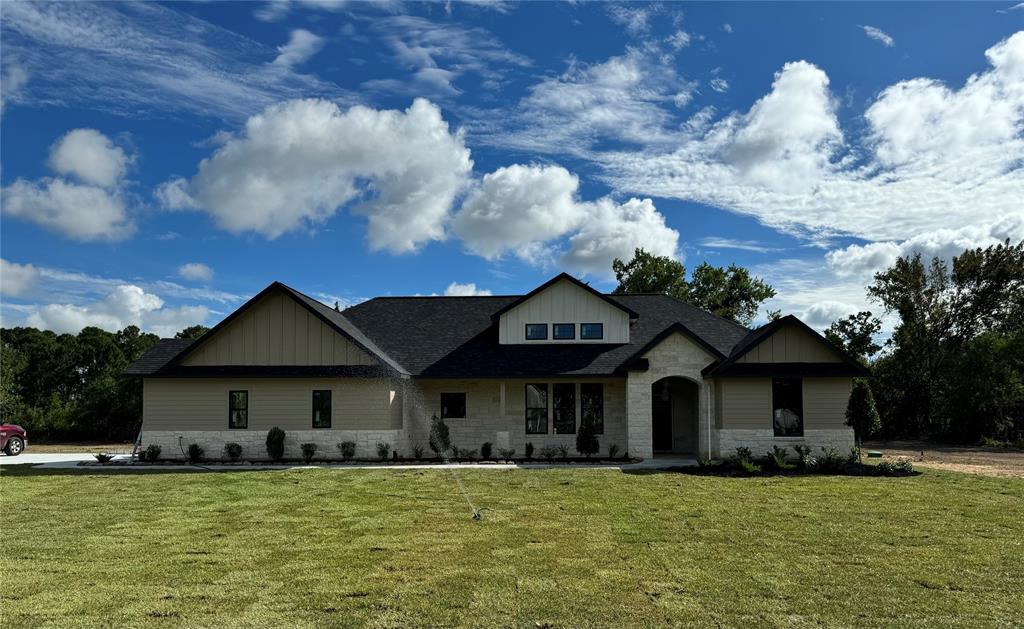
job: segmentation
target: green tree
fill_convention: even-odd
[[[635,293],[654,293],[668,295],[686,301],[689,295],[689,286],[686,280],[685,265],[670,257],[653,255],[640,248],[636,248],[632,260],[625,262],[618,258],[613,259],[612,268],[619,283],[614,292],[618,294]]]
[[[599,452],[600,447],[593,419],[590,417],[584,417],[577,432],[576,441],[576,450],[587,458]]]
[[[881,427],[881,420],[876,407],[874,397],[871,389],[866,381],[862,379],[855,379],[848,402],[846,413],[846,425],[853,428],[859,451],[860,450],[863,439],[879,431]]]
[[[198,339],[211,329],[201,325],[194,325],[185,328],[175,334],[174,339]]]
[[[881,346],[875,342],[874,337],[881,331],[881,321],[869,311],[862,311],[856,314],[849,315],[846,319],[841,319],[834,322],[825,331],[825,337],[864,364],[868,365],[868,359],[880,350]]]

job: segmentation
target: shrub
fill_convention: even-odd
[[[798,458],[803,458],[809,456],[811,452],[811,448],[808,446],[799,444],[794,446],[794,449],[798,456]]]
[[[443,455],[451,447],[450,432],[443,419],[440,419],[436,414],[432,417],[432,421],[429,438],[429,446],[432,451],[439,455]]]
[[[491,442],[484,442],[480,449],[480,455],[482,459],[486,460],[490,460],[492,457],[492,450],[493,446]]]
[[[344,441],[336,445],[344,461],[349,461],[355,456],[356,450],[356,443],[351,441]]]
[[[708,459],[698,455],[696,459],[699,468],[706,468],[711,465],[711,461]]]
[[[736,447],[736,453],[735,458],[738,460],[752,460],[752,453],[749,447]]]
[[[811,455],[811,448],[808,446],[799,444],[794,446],[794,449],[798,456],[798,466],[803,469],[812,469],[817,466],[817,461]]]
[[[757,465],[747,458],[740,458],[738,461],[738,466],[741,472],[747,475],[755,475],[761,473],[762,469],[761,466]]]
[[[818,467],[820,471],[836,471],[842,467],[843,460],[837,448],[829,446],[821,447],[823,454],[818,461]]]
[[[303,461],[308,464],[313,458],[317,450],[317,443],[304,443],[300,445]]]
[[[532,460],[534,452],[534,444],[531,442],[526,442],[525,447],[525,457]]]
[[[866,380],[862,379],[854,379],[845,416],[845,424],[853,428],[857,444],[860,445],[864,439],[877,432],[881,429],[881,420],[875,402],[872,391]]]
[[[269,430],[266,439],[266,449],[269,457],[275,461],[280,461],[284,458],[285,440],[285,431],[275,426]]]
[[[503,448],[498,448],[499,458],[506,461],[510,460],[514,457],[515,453],[515,449]]]
[[[461,453],[464,459],[468,460],[472,460],[477,459],[478,451],[474,449],[462,449]]]
[[[557,450],[560,457],[564,459],[567,459],[569,455],[569,451],[568,447],[564,444],[557,445]]]
[[[423,456],[424,452],[423,447],[417,444],[412,447],[412,455],[415,460],[421,460]]]
[[[548,444],[542,447],[540,451],[540,457],[550,462],[559,454],[559,450],[556,446]]]
[[[386,460],[390,452],[390,444],[382,442],[378,442],[376,445],[376,449],[377,453],[381,460]]]
[[[596,432],[593,420],[589,417],[585,417],[581,423],[576,436],[576,450],[589,459],[591,455],[599,452],[599,441]]]
[[[906,476],[914,473],[914,469],[912,463],[909,459],[897,459],[895,460],[884,460],[878,463],[876,469],[879,474],[885,476]]]
[[[110,462],[114,458],[113,455],[106,453],[96,453],[92,456],[100,463],[104,464]]]
[[[610,444],[608,450],[608,456],[610,459],[614,459],[618,452],[619,448],[616,444]]]
[[[861,448],[854,446],[850,448],[850,453],[847,458],[847,463],[852,465],[861,461]]]
[[[241,445],[237,443],[232,442],[230,443],[226,443],[223,448],[224,455],[231,461],[237,461],[240,459],[243,449]]]
[[[187,454],[189,461],[194,463],[198,462],[203,458],[204,452],[203,448],[196,444],[197,443],[193,443],[188,446],[187,450]]]
[[[151,444],[146,447],[145,453],[145,460],[153,462],[159,460],[161,455],[162,450],[161,446],[155,444]]]
[[[773,467],[777,470],[782,471],[790,470],[796,468],[795,464],[791,463],[786,460],[786,448],[781,448],[774,445],[772,451],[768,452],[768,458]]]

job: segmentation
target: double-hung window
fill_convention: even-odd
[[[331,428],[331,412],[332,394],[331,390],[314,390],[312,393],[312,428]]]
[[[229,429],[246,429],[248,417],[248,392],[244,390],[233,390],[229,392]]]
[[[526,384],[525,389],[525,408],[526,434],[547,434],[548,412],[548,389],[547,384]]]
[[[596,434],[603,434],[603,383],[581,383],[580,388],[581,414],[581,421],[592,421]]]
[[[802,378],[773,378],[772,387],[773,421],[774,433],[775,437],[786,437],[803,436],[803,411]]]
[[[576,430],[575,383],[554,383],[552,387],[553,409],[553,425],[555,434],[574,434]]]

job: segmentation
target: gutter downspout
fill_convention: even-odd
[[[710,392],[707,384],[704,385],[705,392],[705,400],[706,404],[705,411],[707,425],[708,453],[707,459],[708,457],[709,461],[712,457],[712,448],[711,446],[712,442],[711,433]],[[706,379],[705,383],[709,383]]]

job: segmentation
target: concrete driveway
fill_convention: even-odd
[[[76,466],[78,462],[85,461],[96,461],[91,453],[33,453],[28,450],[17,456],[8,456],[5,454],[0,454],[0,467],[13,465],[36,464],[45,464],[62,467],[67,466]]]

